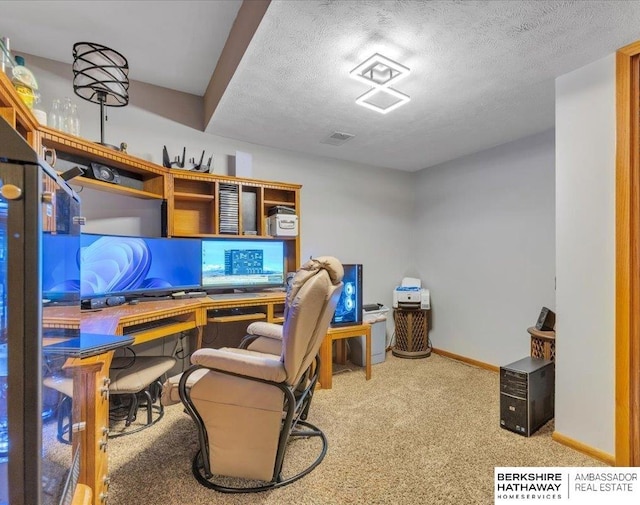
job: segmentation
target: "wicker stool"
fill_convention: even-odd
[[[428,337],[428,310],[424,309],[404,309],[398,308],[393,311],[396,332],[395,344],[392,350],[393,355],[402,358],[424,358],[430,356],[432,349]]]

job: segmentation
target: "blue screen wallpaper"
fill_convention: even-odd
[[[56,301],[69,298],[71,294],[79,292],[80,282],[79,251],[79,240],[78,236],[43,234],[42,257],[42,282],[43,298]]]
[[[63,236],[51,235],[46,236],[43,246],[43,290],[47,298],[55,299],[57,293],[80,285],[81,296],[88,297],[115,294],[138,293],[199,287],[201,274],[201,250],[200,241],[196,239],[147,238],[82,234],[80,250],[70,254]]]

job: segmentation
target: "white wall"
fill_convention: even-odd
[[[412,228],[412,174],[393,170],[381,169],[319,157],[313,157],[232,140],[204,133],[198,129],[201,122],[201,98],[146,84],[133,82],[131,86],[131,103],[123,108],[108,108],[105,141],[116,145],[125,140],[128,144],[128,152],[158,164],[162,164],[162,146],[166,145],[171,156],[181,154],[183,146],[187,146],[187,157],[194,156],[199,159],[202,150],[206,149],[205,160],[213,153],[215,173],[227,174],[227,158],[238,150],[251,153],[253,157],[253,178],[302,184],[301,197],[301,237],[302,261],[312,255],[334,255],[345,263],[363,263],[365,303],[379,302],[390,306],[393,289],[408,272],[411,261],[410,249],[406,247]],[[88,218],[87,232],[158,235],[160,231],[160,214],[158,202],[133,199],[84,189],[81,195],[84,215]],[[41,108],[48,112],[52,99],[69,96],[78,106],[81,123],[81,137],[99,140],[99,107],[73,95],[71,66],[25,54],[27,63],[37,77],[42,95]]]
[[[497,366],[508,364],[529,354],[529,335],[526,328],[534,325],[542,307],[555,308],[554,278],[555,272],[554,197],[554,134],[551,130],[420,171],[415,183],[416,193],[415,262],[420,276],[432,294],[432,329],[430,335],[434,347]]]
[[[615,55],[611,55],[556,79],[556,231],[557,313],[556,430],[557,432],[614,455],[615,413],[614,393],[615,359],[615,76]]]

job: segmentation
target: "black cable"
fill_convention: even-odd
[[[131,352],[132,354],[130,362],[129,362],[124,365],[116,367],[111,367],[112,369],[117,370],[130,368],[135,362],[136,358],[136,354],[132,347],[128,346],[126,346],[124,352],[128,351],[127,350]],[[125,357],[127,356],[123,356],[121,357]]]

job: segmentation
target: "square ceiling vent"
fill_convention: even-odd
[[[343,132],[335,131],[327,137],[320,141],[320,143],[332,145],[339,146],[352,139],[355,135]]]

